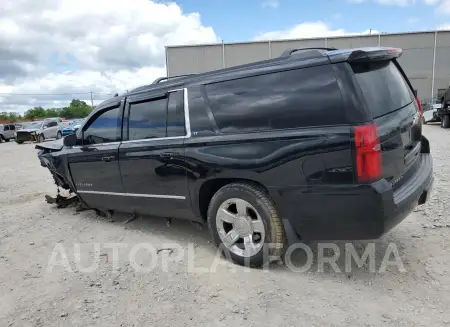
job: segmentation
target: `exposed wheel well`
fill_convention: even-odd
[[[236,178],[219,178],[217,179],[209,180],[202,185],[199,192],[199,208],[202,219],[205,221],[207,220],[207,214],[208,208],[210,201],[213,196],[219,189],[228,184],[239,182],[251,184],[256,185],[260,187],[268,194],[268,191],[266,187],[260,183],[252,180]]]

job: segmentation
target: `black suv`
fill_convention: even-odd
[[[401,54],[401,50],[392,48],[362,48],[345,50],[321,49],[300,49],[287,51],[279,58],[207,73],[162,80],[105,101],[88,117],[76,135],[70,135],[61,140],[38,145],[41,164],[50,169],[58,185],[77,194],[82,202],[91,208],[178,218],[208,223],[214,241],[236,263],[257,266],[282,254],[287,234],[295,234],[305,240],[368,239],[378,238],[405,218],[416,205],[426,202],[433,180],[429,141],[422,134],[420,105],[406,76],[396,60]]]

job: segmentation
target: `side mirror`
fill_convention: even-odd
[[[70,147],[75,146],[77,143],[77,138],[76,134],[71,134],[64,137],[63,142],[64,145]]]

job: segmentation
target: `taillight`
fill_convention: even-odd
[[[375,181],[381,178],[382,174],[381,149],[377,128],[375,124],[367,125],[354,127],[354,135],[356,154],[356,165],[357,177],[359,182],[368,182]]]
[[[419,99],[418,98],[418,97],[415,98],[416,100],[419,112],[419,116],[421,116],[418,118],[421,118],[423,113],[422,107]]]

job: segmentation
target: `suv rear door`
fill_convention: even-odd
[[[401,186],[408,172],[412,174],[414,170],[413,167],[420,155],[420,144],[422,133],[420,109],[411,86],[404,73],[395,59],[362,62],[350,64],[363,95],[365,105],[377,127],[381,148],[382,170],[382,176],[392,183],[394,189]]]
[[[190,203],[187,179],[187,166],[184,151],[184,141],[190,134],[189,127],[185,125],[187,109],[184,105],[184,89],[177,89],[162,93],[146,92],[128,97],[125,105],[123,131],[124,140],[119,149],[119,163],[124,189],[127,195],[126,199],[129,210],[137,213],[186,219],[194,219]]]
[[[9,139],[13,138],[14,134],[14,125],[9,124],[5,124],[3,128],[3,138],[4,136],[5,140],[9,140]]]
[[[10,139],[14,138],[14,134],[16,129],[14,124],[10,124],[9,127],[8,139]]]

